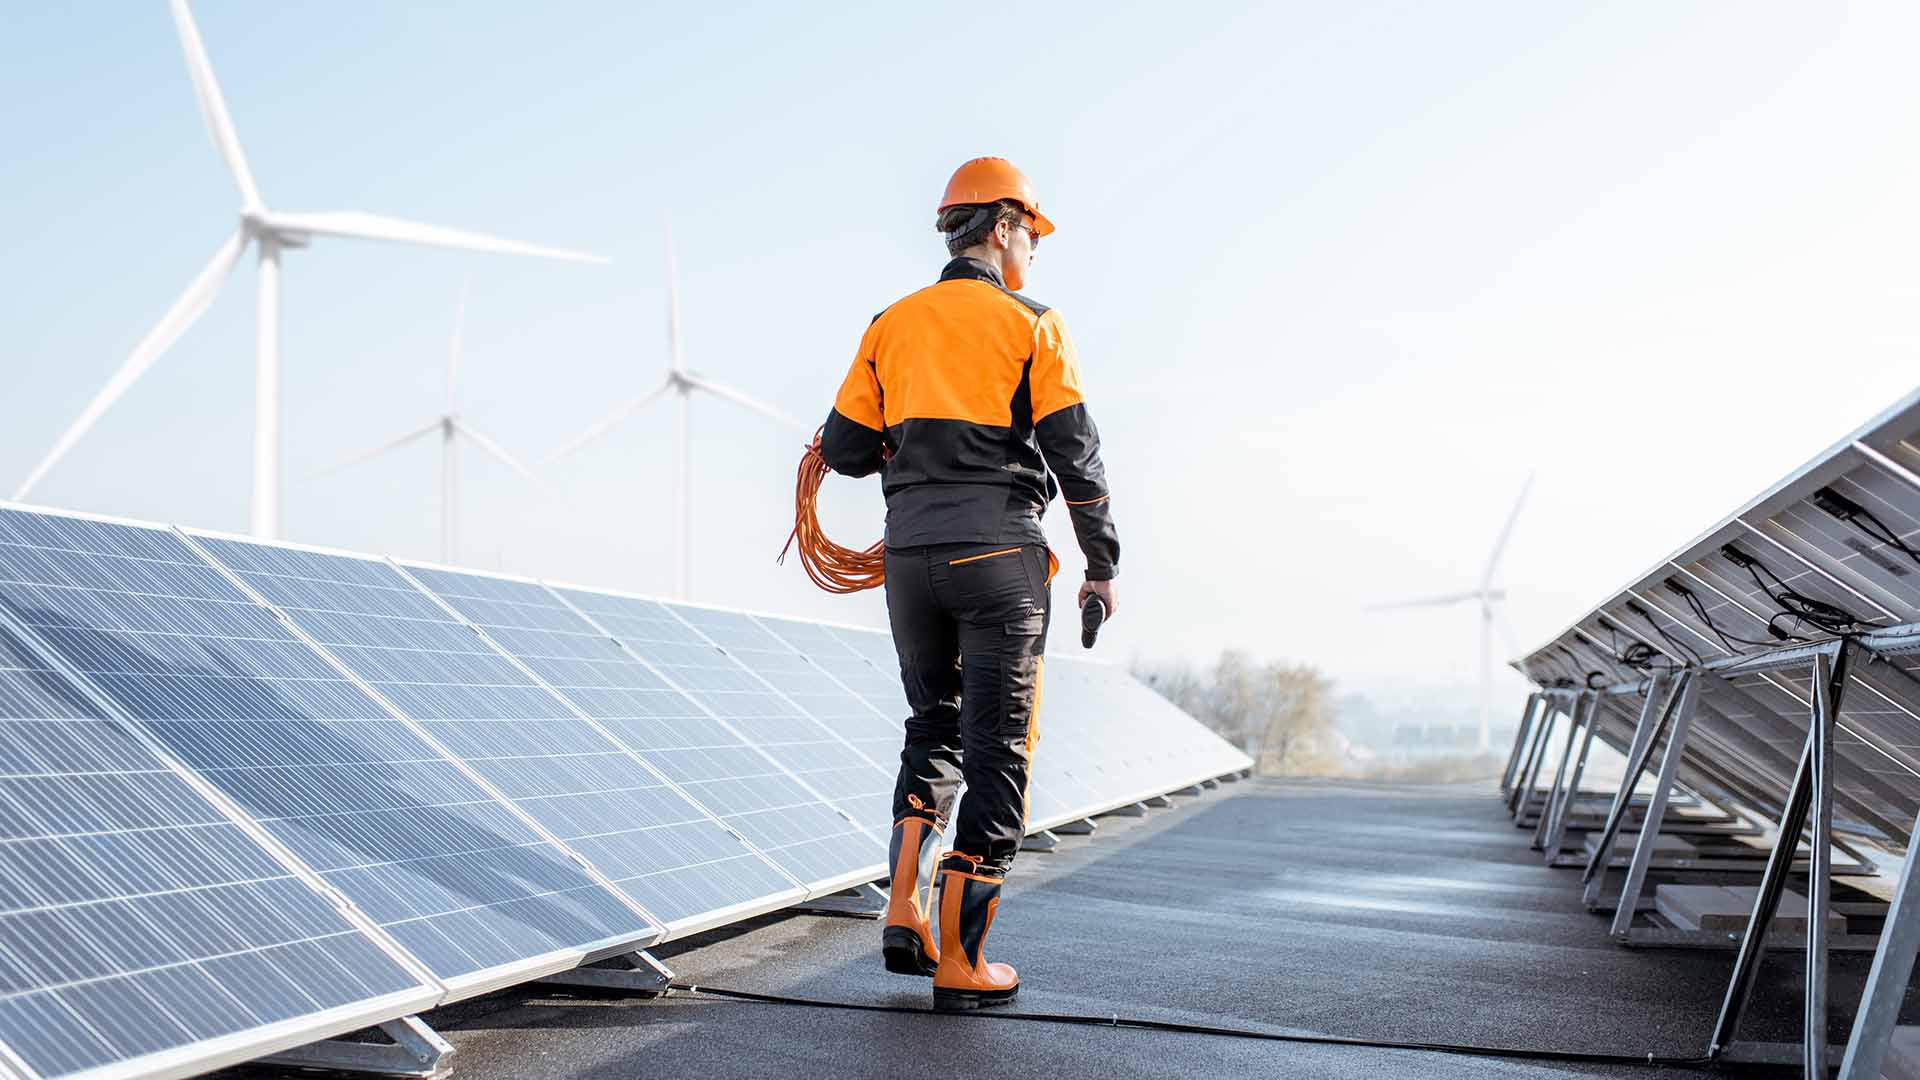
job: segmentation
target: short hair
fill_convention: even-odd
[[[1027,211],[1017,200],[1003,199],[992,203],[954,205],[940,211],[936,221],[936,229],[945,235],[949,255],[957,256],[967,249],[983,241],[986,235],[1001,221],[1018,222]]]

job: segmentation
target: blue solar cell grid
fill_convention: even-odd
[[[900,735],[881,715],[750,616],[734,612],[671,604],[667,607],[715,645],[753,677],[723,692],[727,716],[748,740],[755,742],[869,828],[888,831],[895,769],[886,763],[897,758]],[[875,757],[862,753],[861,742],[872,747],[875,734],[883,739]]]
[[[709,812],[663,780],[672,767],[642,747],[616,742],[618,721],[663,712],[694,713],[693,705],[540,584],[410,565],[408,573],[485,632],[491,640],[602,727],[602,739],[652,766],[654,772],[607,760],[582,775],[579,758],[566,755],[539,764],[553,787],[565,772],[587,793],[563,799],[535,799],[528,809],[542,812],[550,804],[566,809],[551,824],[571,846],[599,865],[655,916],[669,924],[695,920],[721,910],[793,896],[797,885]],[[590,749],[585,756],[597,762],[602,755]]]
[[[434,994],[335,910],[331,901],[298,878],[71,682],[45,665],[13,632],[0,625],[0,1042],[42,1076],[58,1076],[404,994],[417,1006]],[[187,646],[157,642],[170,611],[163,594],[215,592],[194,573],[169,561],[180,549],[171,535],[82,520],[0,510],[0,607],[60,643],[62,654],[94,672],[160,671]],[[204,687],[169,688],[180,678],[113,676],[120,700],[191,702]],[[140,592],[111,599],[86,586],[108,580],[123,581]]]
[[[170,532],[47,517],[38,538],[43,549],[25,569],[29,580],[60,585],[29,601],[36,633],[197,773],[216,786],[442,978],[455,978],[600,940],[632,919],[554,846],[544,841]]]
[[[754,621],[807,661],[808,667],[827,677],[823,680],[805,669],[791,676],[769,677],[781,690],[890,775],[897,769],[904,736],[904,719],[909,715],[897,673],[877,669],[822,624],[757,615]],[[782,661],[782,667],[791,667],[791,661]]]
[[[645,714],[606,721],[624,743],[649,754],[676,781],[800,881],[810,885],[843,878],[884,864],[884,840],[867,832],[816,788],[801,782],[774,754],[754,745],[742,727],[780,744],[790,741],[783,727],[759,723],[742,708],[773,696],[749,672],[656,601],[574,589],[559,589],[562,598],[611,635],[684,696],[657,694],[647,700]]]
[[[647,790],[659,790],[657,781],[578,718],[387,563],[235,540],[200,539],[204,548],[455,758],[552,834],[588,837],[605,833],[609,822],[632,822],[611,809],[645,813]],[[526,843],[540,834],[495,803],[497,815],[510,822],[521,847],[490,843],[491,851],[565,860],[565,877],[548,875],[533,898],[564,922],[540,930],[576,950],[652,936],[650,922],[550,843]],[[604,839],[596,851],[621,860],[607,871],[611,877],[639,874],[631,849]],[[462,777],[476,792],[487,790]]]

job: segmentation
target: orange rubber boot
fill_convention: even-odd
[[[941,953],[934,979],[934,1006],[940,1011],[964,1011],[1012,1002],[1020,987],[1017,973],[1011,965],[987,962],[984,957],[984,942],[998,905],[1002,879],[946,868],[941,873],[941,892],[939,910]]]
[[[940,955],[930,924],[935,863],[940,853],[939,830],[924,819],[909,816],[894,824],[890,844],[890,895],[883,931],[883,958],[888,972],[925,977],[934,974]]]

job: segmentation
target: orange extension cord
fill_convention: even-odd
[[[884,580],[884,544],[878,541],[863,550],[846,548],[829,540],[820,524],[817,509],[818,491],[830,470],[821,454],[821,432],[817,431],[801,458],[797,474],[794,528],[778,560],[784,565],[787,554],[797,546],[801,562],[810,579],[821,589],[833,594],[849,594],[881,586]]]

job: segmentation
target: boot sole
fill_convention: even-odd
[[[887,927],[883,932],[883,958],[886,970],[891,973],[919,977],[931,977],[937,969],[937,962],[928,955],[917,932],[909,927]]]
[[[1004,1005],[1013,1001],[1019,990],[1018,984],[1011,988],[1003,990],[969,990],[934,988],[934,1006],[937,1011],[948,1012],[967,1011]]]

